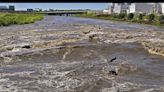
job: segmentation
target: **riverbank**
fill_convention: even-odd
[[[35,21],[42,20],[43,19],[43,15],[35,14],[22,14],[8,13],[0,13],[0,26],[6,26],[14,24],[20,24],[18,25],[25,24],[34,23]]]
[[[122,14],[117,15],[119,14],[115,15],[107,15],[103,14],[97,15],[93,13],[89,13],[87,14],[77,14],[73,16],[78,17],[89,18],[98,19],[107,20],[121,22],[136,23],[148,25],[152,25],[162,27],[164,27],[163,19],[162,17],[164,16],[161,16],[161,18],[160,20],[160,16],[154,16],[154,17],[150,22],[149,19],[149,15],[131,15],[134,17],[130,18],[128,16],[130,15]]]

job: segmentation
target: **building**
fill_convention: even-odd
[[[9,8],[6,6],[0,6],[0,12],[8,12],[15,11],[15,6],[9,6]]]
[[[43,10],[39,8],[35,8],[34,11],[38,12]]]
[[[27,9],[27,12],[33,12],[33,9]]]
[[[161,3],[154,3],[154,13],[157,14],[162,14],[162,8]]]
[[[149,14],[153,13],[158,15],[163,14],[164,14],[164,3],[111,3],[107,9],[103,10],[104,15],[105,14],[108,14],[119,13],[117,14],[122,13],[128,13],[126,14],[131,13],[139,14],[140,13]]]
[[[154,4],[142,3],[134,3],[130,5],[129,8],[129,13],[142,13],[149,14],[154,13]]]
[[[109,10],[108,9],[104,9],[106,10],[103,10],[103,14],[109,14]]]
[[[15,6],[9,6],[9,11],[15,11]]]
[[[49,11],[54,11],[54,9],[49,9]]]
[[[112,4],[112,8],[111,9],[113,10],[110,10],[114,13],[119,13],[117,14],[122,13],[127,13],[128,8],[129,10],[130,3],[114,3],[116,4]]]
[[[107,9],[103,10],[104,15],[105,14],[108,14],[119,13],[117,14],[122,13],[127,13],[128,8],[129,10],[129,5],[131,4],[125,3],[111,3],[111,5],[109,5]]]
[[[114,9],[114,4],[113,2],[109,8],[110,10],[110,14],[112,14]]]
[[[114,3],[112,3],[108,8],[108,14],[112,14],[114,9]]]
[[[8,9],[7,6],[0,6],[0,12],[4,12],[9,10]]]
[[[164,3],[161,3],[161,9],[162,7],[161,11],[163,15],[164,13]]]

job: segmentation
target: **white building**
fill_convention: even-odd
[[[109,10],[108,9],[104,9],[106,10],[103,10],[103,14],[109,14]]]
[[[137,13],[135,14],[139,13],[152,14],[150,13],[158,14],[162,14],[160,13],[164,14],[164,3],[111,3],[111,5],[109,5],[109,7],[102,12],[105,14],[119,13],[117,14],[122,13]]]
[[[154,13],[157,14],[161,14],[162,12],[162,8],[161,3],[155,3],[154,6]]]
[[[108,13],[109,11],[109,14],[112,14],[114,9],[114,3],[113,3],[108,7],[109,9]]]
[[[149,14],[154,13],[154,4],[142,3],[134,3],[130,5],[129,8],[129,13],[142,13]]]
[[[104,15],[105,14],[108,14],[119,13],[117,14],[122,13],[127,13],[128,8],[129,10],[129,5],[131,4],[125,3],[111,3],[111,5],[109,5],[107,9],[103,10]]]
[[[128,8],[129,10],[129,5],[131,4],[128,3],[116,3],[114,4],[113,13],[127,13]]]
[[[164,13],[164,3],[161,3],[162,13],[163,15]]]
[[[114,4],[112,3],[113,4],[109,5],[107,9],[103,10],[103,13],[106,14],[112,14],[113,12]]]

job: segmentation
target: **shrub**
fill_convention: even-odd
[[[124,19],[126,15],[125,13],[120,13],[118,16],[119,19]]]
[[[143,14],[139,14],[138,19],[141,20],[143,19]]]
[[[154,14],[150,14],[149,16],[148,14],[148,21],[151,22],[155,19],[155,15]]]
[[[159,22],[161,24],[159,25],[164,24],[164,15],[161,15],[159,18]]]
[[[134,15],[133,13],[129,13],[127,17],[129,21],[130,20],[133,19]]]

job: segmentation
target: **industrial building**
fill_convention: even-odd
[[[115,13],[119,14],[120,13],[139,13],[152,14],[150,13],[159,14],[164,14],[164,3],[111,3],[111,6],[110,4],[107,10],[106,8],[103,12],[106,14],[110,14]]]
[[[8,6],[10,7],[4,6],[0,6],[0,12],[11,12],[15,11],[15,6]]]
[[[153,4],[141,3],[134,3],[130,5],[129,8],[129,13],[142,13],[149,14],[153,13],[154,9],[154,5]]]

